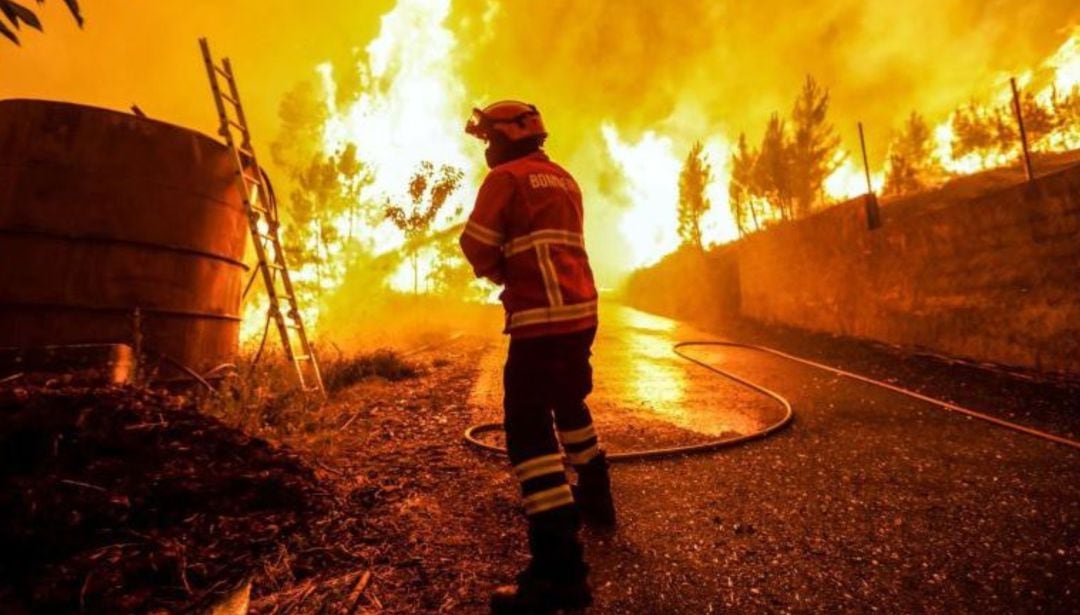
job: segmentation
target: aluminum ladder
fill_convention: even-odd
[[[215,64],[206,37],[199,40],[220,124],[219,132],[231,152],[235,164],[237,186],[242,196],[258,261],[257,270],[247,286],[260,271],[269,300],[269,316],[275,321],[287,359],[294,365],[301,389],[306,393],[326,394],[318,363],[306,331],[280,239],[278,213],[275,199],[267,178],[257,160],[235,78],[229,58],[222,58],[220,65]],[[240,138],[239,144],[234,135],[234,128]],[[227,92],[223,91],[222,80],[227,85]]]

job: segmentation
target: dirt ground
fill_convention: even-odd
[[[904,398],[743,351],[694,350],[698,357],[754,378],[790,397],[797,416],[791,428],[766,440],[706,456],[617,465],[612,472],[622,525],[614,537],[584,535],[598,601],[589,613],[822,612],[1076,612],[1080,607],[1080,457],[1076,451],[953,415]],[[278,435],[270,446],[208,418],[197,433],[226,433],[238,452],[225,474],[293,480],[298,499],[238,497],[231,513],[224,493],[190,519],[174,519],[153,536],[229,536],[232,544],[204,550],[194,538],[186,556],[217,574],[179,576],[179,564],[141,584],[141,599],[171,612],[251,578],[253,613],[484,613],[489,590],[512,577],[527,561],[516,487],[502,459],[464,446],[461,434],[468,424],[497,417],[498,371],[503,350],[498,335],[472,333],[429,340],[405,358],[417,375],[396,380],[370,378],[336,392],[305,428]],[[595,351],[597,391],[592,401],[603,438],[612,451],[705,439],[743,430],[754,411],[773,412],[763,401],[665,353],[672,340],[710,334],[652,317],[627,321],[608,312]],[[1064,433],[1077,433],[1076,391],[845,341],[744,325],[714,333],[769,345],[876,375]],[[286,469],[282,475],[245,463],[244,449],[264,451],[261,463]],[[71,550],[69,564],[96,555],[104,544]],[[61,477],[94,485],[94,471]],[[252,495],[278,483],[249,479]],[[194,486],[187,492],[205,495],[216,486]]]
[[[1080,461],[1076,451],[936,409],[895,395],[745,351],[694,350],[700,358],[748,376],[787,395],[795,405],[796,421],[789,429],[770,439],[707,456],[618,465],[612,472],[623,525],[614,537],[584,535],[598,600],[591,613],[822,612],[1075,612],[1080,606]],[[416,382],[366,384],[351,390],[356,399],[378,400],[355,450],[328,461],[346,476],[367,475],[381,495],[373,512],[392,518],[395,538],[377,564],[369,593],[389,612],[485,612],[487,591],[511,577],[527,561],[515,487],[501,459],[461,446],[461,430],[473,421],[496,419],[502,341],[470,336],[417,358],[432,368]],[[861,343],[739,324],[711,333],[650,317],[625,319],[609,310],[595,350],[597,390],[592,403],[605,444],[614,451],[723,436],[729,423],[743,429],[755,408],[765,417],[776,409],[744,391],[663,352],[674,340],[716,335],[769,345],[904,384],[931,394],[1064,434],[1077,433],[1076,388],[1063,383],[1048,384]]]

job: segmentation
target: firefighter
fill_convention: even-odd
[[[536,106],[516,101],[502,101],[474,111],[465,132],[486,142],[485,157],[490,170],[482,185],[459,243],[477,275],[504,287],[500,296],[506,312],[505,331],[511,338],[504,374],[504,423],[509,460],[521,490],[527,520],[531,561],[514,586],[499,588],[492,597],[493,613],[531,614],[586,607],[592,602],[578,531],[582,522],[597,528],[614,529],[615,518],[605,453],[601,450],[585,399],[592,389],[590,351],[597,327],[597,293],[584,245],[582,194],[572,175],[550,160],[542,149],[547,133]],[[560,445],[579,480],[574,488],[569,484]]]

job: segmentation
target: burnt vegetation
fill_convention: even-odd
[[[295,551],[320,545],[320,528],[311,523],[313,516],[325,514],[333,505],[331,496],[296,455],[231,428],[199,412],[188,400],[157,391],[129,389],[84,389],[50,386],[8,389],[0,393],[0,438],[4,460],[0,506],[5,522],[0,530],[0,567],[7,582],[0,589],[0,601],[18,612],[20,604],[39,612],[144,612],[155,609],[174,610],[209,599],[217,592],[253,576],[269,577],[264,566],[282,547]],[[316,560],[292,569],[300,575]]]
[[[66,379],[8,378],[0,384],[0,491],[0,579],[0,599],[4,612],[175,612],[210,608],[238,590],[255,592],[257,613],[297,599],[295,589],[319,585],[322,607],[354,605],[357,598],[348,594],[372,563],[367,545],[387,543],[385,512],[372,519],[364,513],[382,498],[380,488],[343,489],[334,480],[346,476],[319,461],[343,454],[343,430],[352,429],[358,442],[368,437],[370,416],[397,382],[419,379],[428,370],[391,350],[327,357],[323,364],[329,403],[290,392],[290,376],[279,357],[259,365],[243,364],[219,381],[215,395],[133,386],[99,387],[77,385]],[[356,386],[367,386],[372,398],[357,397]],[[440,370],[450,363],[441,359],[428,369]]]

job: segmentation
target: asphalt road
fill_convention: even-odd
[[[592,613],[653,613],[877,611],[892,612],[1080,612],[1080,452],[945,411],[899,395],[746,349],[692,349],[693,355],[771,388],[791,399],[797,416],[791,428],[767,439],[706,456],[616,466],[613,480],[622,523],[614,537],[585,536],[598,601]],[[673,342],[711,336],[678,323],[620,307],[605,309],[594,355],[596,389],[591,402],[602,437],[611,449],[646,445],[652,437],[667,444],[753,429],[776,415],[774,404],[670,353]],[[1030,406],[1040,409],[1032,421],[1074,433],[1080,420],[1071,392],[994,374],[960,379],[949,366],[857,345],[773,334],[768,341],[781,349],[830,357],[845,368],[888,376],[928,391],[1013,416]],[[495,348],[484,361],[471,401],[479,419],[490,419],[498,403],[502,348]],[[716,332],[731,339],[756,342],[763,332],[736,328]]]

